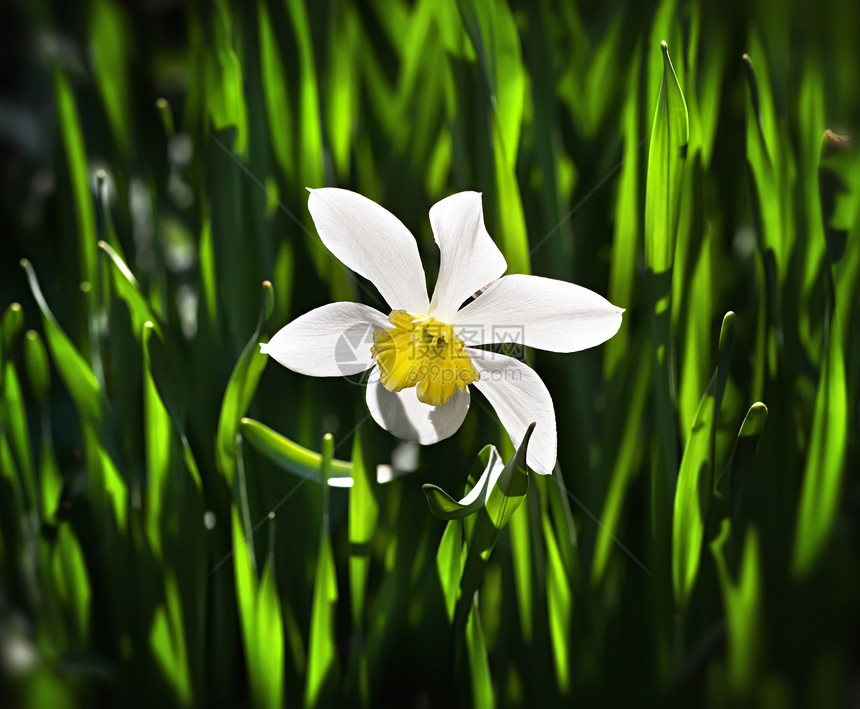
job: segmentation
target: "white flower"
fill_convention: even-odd
[[[460,192],[433,205],[429,218],[441,256],[439,275],[432,298],[428,298],[424,272],[415,238],[397,218],[381,206],[356,193],[338,188],[310,189],[309,208],[324,245],[346,266],[373,283],[392,310],[388,316],[362,303],[338,302],[317,308],[286,325],[261,350],[291,370],[311,376],[347,376],[372,369],[365,396],[371,415],[378,424],[398,437],[428,446],[452,435],[459,428],[469,408],[471,384],[491,403],[515,446],[519,446],[530,423],[537,422],[528,451],[527,464],[537,473],[550,475],[556,462],[557,436],[553,403],[545,385],[533,370],[517,359],[474,347],[518,340],[516,344],[557,352],[573,352],[598,345],[613,336],[620,327],[623,311],[592,291],[567,282],[527,275],[503,275],[508,265],[484,226],[480,193]],[[463,306],[472,295],[486,287],[480,296]]]

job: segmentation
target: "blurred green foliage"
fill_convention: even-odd
[[[856,698],[860,621],[858,391],[860,364],[860,161],[840,134],[856,132],[860,112],[857,4],[662,0],[658,3],[432,0],[50,3],[13,3],[2,26],[0,342],[0,687],[4,706],[177,705],[551,706],[555,704],[835,706]],[[439,263],[426,212],[436,200],[463,189],[482,191],[487,225],[514,271],[580,282],[627,309],[620,333],[601,348],[573,355],[528,353],[555,398],[560,462],[552,478],[529,477],[492,497],[500,507],[445,524],[431,515],[420,486],[429,481],[459,496],[487,442],[516,462],[509,441],[479,396],[455,437],[420,451],[416,472],[381,485],[375,469],[391,463],[397,442],[367,421],[360,380],[309,380],[268,362],[256,346],[289,320],[331,300],[382,301],[322,248],[306,208],[306,186],[348,186],[389,208],[417,235],[424,264]],[[324,483],[353,476],[349,491]]]

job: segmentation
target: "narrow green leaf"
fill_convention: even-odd
[[[481,475],[474,488],[468,495],[469,501],[465,504],[453,499],[450,495],[440,488],[432,484],[424,484],[422,488],[432,512],[436,517],[445,520],[461,519],[481,509],[486,505],[491,487],[491,476],[494,469],[498,466],[502,465],[500,457],[494,446],[486,446],[479,455],[479,460],[485,458],[487,462]]]
[[[72,192],[78,240],[77,252],[80,258],[79,273],[81,282],[96,283],[98,278],[96,250],[97,235],[95,223],[95,218],[86,153],[73,92],[66,76],[59,66],[54,67],[54,84],[59,122],[65,149]]]
[[[706,521],[716,483],[714,479],[714,440],[722,396],[728,376],[728,365],[733,345],[737,321],[734,313],[728,312],[724,318],[720,336],[717,368],[699,405],[693,427],[689,435],[679,470],[673,517],[673,544],[672,559],[673,581],[676,603],[682,608],[686,606],[698,573]]]
[[[668,47],[664,41],[661,46],[663,54],[663,79],[653,123],[649,150],[645,205],[645,229],[646,263],[651,272],[658,275],[671,271],[679,214],[683,172],[689,135],[689,121],[685,100],[668,52]]]
[[[144,332],[144,324],[148,322],[158,335],[162,337],[162,332],[156,316],[142,292],[139,284],[131,271],[114,249],[104,241],[99,241],[98,245],[107,260],[113,286],[117,294],[126,304],[131,316],[133,332],[138,336]]]
[[[21,261],[21,265],[26,271],[32,293],[41,311],[47,342],[58,371],[82,415],[94,422],[102,417],[102,403],[100,386],[92,370],[56,321],[42,294],[34,270],[27,259]]]
[[[728,675],[732,689],[740,695],[747,695],[754,686],[761,664],[761,647],[762,592],[758,538],[754,530],[750,529],[745,538],[740,570],[737,582],[732,581],[725,557],[725,548],[730,536],[731,522],[724,518],[719,536],[710,545],[716,563],[728,624]]]
[[[236,130],[232,148],[238,156],[245,156],[247,151],[247,111],[244,96],[242,71],[238,56],[233,47],[231,27],[235,26],[230,15],[229,5],[221,0],[217,0],[211,18],[211,53],[206,54],[207,106],[214,126],[219,131],[231,127]]]
[[[146,516],[146,529],[151,546],[157,557],[162,558],[165,541],[162,537],[162,531],[164,527],[166,507],[170,491],[171,463],[173,447],[173,429],[170,417],[160,397],[152,375],[149,351],[149,341],[155,325],[147,321],[142,328],[142,344],[144,356],[143,382],[144,396],[144,434],[147,477]]]
[[[150,630],[149,643],[158,665],[174,691],[174,698],[179,706],[192,706],[193,700],[180,597],[176,580],[171,572],[167,572],[164,589],[165,593],[164,604],[158,606],[155,612]]]
[[[129,116],[129,89],[132,85],[128,75],[128,55],[133,43],[124,12],[124,6],[110,0],[92,3],[89,21],[90,51],[96,82],[104,104],[110,126],[122,151],[127,150],[130,125]]]
[[[276,709],[284,706],[284,632],[280,601],[276,586],[273,565],[271,561],[265,565],[258,589],[256,600],[256,623],[255,632],[256,652],[250,669],[252,676],[252,683],[256,688],[254,705]]]
[[[459,598],[456,613],[460,620],[455,622],[460,627],[465,623],[475,593],[480,586],[490,554],[495,545],[501,530],[509,521],[525,497],[528,490],[528,470],[526,463],[528,444],[535,425],[533,422],[527,430],[519,447],[514,455],[504,467],[495,485],[490,488],[485,504],[476,518],[467,545],[467,556],[461,582]]]
[[[453,622],[455,607],[457,600],[464,566],[466,558],[466,550],[463,544],[463,526],[461,520],[453,519],[446,526],[436,556],[436,563],[449,622]]]
[[[50,366],[47,351],[39,333],[30,329],[26,334],[24,340],[24,362],[30,385],[36,399],[40,403],[44,402],[50,390]]]
[[[277,45],[277,33],[273,28],[266,1],[260,0],[257,5],[258,15],[259,45],[263,92],[268,118],[269,132],[272,150],[281,170],[289,177],[293,175],[293,118],[288,97],[288,85],[284,70],[280,52]]]
[[[571,585],[548,514],[544,510],[541,514],[547,555],[546,567],[547,618],[552,645],[557,684],[562,695],[567,695],[570,689],[570,667],[571,651],[570,644],[571,636],[572,600]]]
[[[274,299],[273,290],[269,281],[263,281],[263,297],[257,326],[241,354],[232,372],[226,388],[220,412],[216,445],[217,460],[221,473],[231,483],[236,456],[236,437],[241,420],[250,405],[261,375],[268,361],[268,357],[259,351],[259,343],[264,327],[273,307]]]
[[[53,549],[51,563],[53,582],[53,589],[65,610],[64,619],[69,625],[70,637],[74,643],[80,643],[79,647],[84,647],[89,634],[89,627],[91,612],[91,588],[83,553],[79,542],[68,524],[61,524],[58,529],[56,543]]]
[[[318,453],[293,442],[262,423],[249,418],[242,418],[241,423],[241,433],[257,450],[286,471],[318,483],[322,482],[321,472],[323,457]],[[329,485],[340,487],[350,486],[353,469],[351,462],[333,459],[331,466],[331,474]]]
[[[809,445],[800,497],[793,553],[793,570],[798,575],[807,575],[820,557],[836,522],[846,465],[850,419],[845,364],[842,347],[840,319],[834,316],[830,321],[830,331],[826,332],[825,353],[816,399]]]
[[[23,326],[23,311],[22,306],[18,303],[12,303],[6,310],[0,323],[0,332],[2,332],[2,347],[7,353],[10,352],[14,341]]]
[[[476,604],[475,611],[470,614],[466,624],[466,642],[471,680],[472,698],[472,706],[481,709],[492,709],[495,705],[494,696],[486,646],[480,619]],[[472,600],[469,605],[473,605]]]
[[[378,505],[373,491],[374,479],[365,460],[360,429],[354,432],[351,472],[353,483],[349,493],[349,535],[350,553],[349,572],[353,619],[356,626],[360,625],[365,603],[365,589],[370,566],[370,548],[377,526],[379,512]],[[333,469],[335,461],[331,461]]]
[[[316,567],[309,637],[307,676],[305,691],[305,704],[310,707],[318,706],[330,697],[335,685],[337,670],[337,657],[334,622],[334,615],[338,598],[336,573],[332,549],[329,525],[327,485],[322,485],[324,502],[321,532]],[[330,473],[333,459],[333,439],[328,433],[323,440],[321,480],[326,481]]]

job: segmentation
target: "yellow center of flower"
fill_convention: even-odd
[[[376,329],[371,351],[379,366],[381,383],[388,391],[398,391],[415,386],[418,399],[424,403],[437,406],[447,403],[458,388],[463,393],[468,385],[478,380],[479,376],[464,348],[464,343],[455,337],[452,326],[429,317],[414,316],[402,310],[393,310],[389,316],[389,321],[394,327],[388,330]]]

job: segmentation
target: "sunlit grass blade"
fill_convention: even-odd
[[[337,580],[331,541],[328,506],[328,485],[322,484],[322,490],[324,503],[322,523],[317,556],[310,626],[307,673],[305,689],[305,704],[310,707],[319,706],[331,697],[337,672],[337,654],[335,644],[335,612],[338,599]],[[331,473],[331,462],[333,458],[333,437],[329,433],[323,438],[322,453],[322,481],[326,482]]]
[[[148,322],[158,335],[163,336],[158,319],[143,294],[140,285],[131,271],[122,259],[110,245],[104,241],[100,241],[98,245],[107,261],[112,283],[116,293],[127,305],[131,316],[133,332],[138,336],[144,331],[144,324]]]
[[[461,582],[460,593],[456,609],[455,625],[459,628],[463,627],[472,604],[473,596],[480,586],[490,554],[496,543],[501,529],[505,527],[525,498],[529,488],[529,475],[526,463],[527,445],[536,424],[532,423],[524,436],[523,440],[513,457],[506,463],[494,487],[489,491],[484,506],[477,514],[467,544],[467,556]]]
[[[128,150],[130,125],[129,114],[130,103],[129,96],[128,56],[132,46],[131,37],[122,4],[110,1],[91,4],[89,17],[91,42],[90,47],[95,78],[111,128],[122,151]]]
[[[220,131],[232,126],[235,131],[232,149],[239,156],[246,156],[248,139],[247,110],[244,96],[242,70],[238,57],[233,46],[232,31],[233,23],[231,18],[228,3],[218,0],[215,5],[212,15],[210,45],[212,52],[206,56],[207,106],[210,117],[216,129]]]
[[[618,454],[612,469],[612,475],[609,488],[601,516],[601,521],[607,532],[599,534],[596,539],[591,574],[592,582],[596,584],[603,578],[614,543],[612,535],[617,533],[621,524],[623,503],[642,456],[640,442],[640,433],[651,383],[651,358],[645,357],[642,365],[636,369],[636,376],[627,409],[627,416],[618,450]],[[642,346],[635,351],[641,354]]]
[[[840,320],[834,316],[830,321],[824,348],[825,354],[819,380],[811,432],[809,436],[809,451],[804,470],[793,551],[793,571],[801,576],[807,574],[821,555],[836,522],[846,464],[849,428],[849,417],[845,363],[843,354]]]
[[[741,695],[748,693],[753,687],[760,668],[762,607],[762,590],[758,536],[752,528],[748,531],[745,540],[737,580],[733,582],[725,556],[725,551],[731,532],[731,523],[726,518],[722,524],[719,536],[711,542],[711,549],[716,563],[728,625],[728,677],[732,690]]]
[[[69,524],[62,524],[58,529],[56,542],[52,552],[51,565],[52,577],[51,591],[56,597],[65,613],[63,619],[68,634],[67,641],[70,647],[80,649],[86,646],[90,631],[92,589],[82,549],[79,541],[74,534]]]
[[[484,507],[490,493],[490,477],[494,468],[502,463],[498,453],[494,446],[488,445],[479,454],[478,459],[483,465],[483,471],[475,486],[478,490],[469,495],[472,499],[465,504],[452,498],[447,492],[432,484],[424,484],[422,488],[431,511],[436,517],[448,521],[465,517]]]
[[[173,689],[178,706],[192,706],[193,698],[188,663],[184,628],[182,620],[182,609],[176,579],[168,574],[164,589],[165,594],[164,603],[157,608],[152,621],[149,640],[152,651],[161,670]]]
[[[48,347],[58,371],[82,415],[92,421],[98,421],[102,415],[102,397],[101,388],[95,374],[57,322],[43,296],[34,271],[28,260],[23,260],[21,264],[26,271],[32,293],[41,312]]]
[[[570,677],[572,600],[571,581],[564,564],[549,517],[544,510],[542,514],[542,523],[546,548],[546,572],[547,620],[552,646],[556,679],[561,696],[569,695],[571,681]]]
[[[470,605],[474,605],[474,609],[466,622],[465,633],[471,684],[471,706],[481,709],[492,709],[495,705],[493,688],[485,640],[481,624],[481,620],[476,604],[470,600]]]
[[[292,160],[294,135],[293,117],[288,96],[288,86],[280,51],[278,47],[276,31],[273,27],[266,0],[258,0],[257,7],[261,78],[267,114],[272,151],[279,167],[287,177],[292,177],[294,165]]]
[[[355,430],[352,453],[351,475],[353,483],[349,493],[349,535],[350,551],[349,574],[352,615],[354,624],[360,627],[365,606],[367,577],[370,569],[371,545],[377,526],[379,515],[379,507],[373,488],[375,480],[366,461],[363,442],[360,430]],[[336,461],[332,459],[330,474],[334,479]]]
[[[94,209],[85,147],[74,96],[68,78],[59,66],[54,68],[54,83],[59,121],[66,153],[74,206],[74,212],[78,239],[79,271],[80,281],[96,285],[98,281],[96,246],[97,241]]]
[[[436,564],[449,622],[453,622],[455,608],[458,596],[464,566],[466,558],[466,549],[463,543],[463,523],[458,519],[452,519],[446,526],[436,556]]]
[[[151,369],[149,350],[149,341],[155,328],[152,323],[148,322],[143,325],[141,339],[144,355],[143,387],[144,391],[144,428],[147,482],[146,528],[150,544],[157,557],[161,558],[163,554],[163,545],[166,541],[163,537],[164,526],[167,519],[165,506],[169,506],[168,497],[171,486],[172,458],[174,436],[170,417],[162,401],[154,381]]]
[[[686,607],[699,571],[703,538],[714,487],[714,455],[713,444],[723,392],[727,378],[727,368],[733,344],[737,318],[731,312],[726,314],[721,332],[717,368],[700,402],[695,421],[686,445],[680,467],[674,505],[672,571],[674,593],[677,605],[682,608]]]
[[[231,483],[233,479],[233,471],[236,454],[236,438],[241,420],[250,405],[261,375],[269,358],[259,351],[259,342],[263,332],[264,326],[270,315],[274,304],[274,297],[271,285],[268,281],[264,281],[262,291],[262,303],[256,328],[243,350],[230,376],[221,406],[216,444],[216,458],[221,473]]]
[[[689,138],[689,119],[683,94],[670,58],[667,45],[663,41],[663,78],[652,128],[647,171],[644,226],[645,232],[646,263],[651,272],[657,276],[667,273],[672,268],[679,213],[684,166]]]
[[[749,473],[755,474],[750,469],[751,460],[756,450],[768,416],[768,409],[763,403],[757,402],[750,407],[743,421],[731,453],[717,483],[716,492],[724,496],[727,494],[733,510],[737,508],[747,482],[746,478]]]
[[[525,74],[522,63],[520,43],[514,18],[504,0],[494,0],[487,3],[462,0],[458,3],[463,21],[489,87],[491,101],[494,153],[494,167],[499,210],[498,235],[500,246],[508,262],[508,271],[514,273],[528,273],[530,269],[530,256],[521,196],[515,173],[525,99]]]
[[[242,434],[252,446],[281,468],[303,478],[322,484],[322,470],[323,456],[290,440],[261,423],[249,418],[242,418],[241,423]],[[331,471],[327,483],[332,486],[349,487],[352,483],[352,462],[334,459],[331,462]]]

